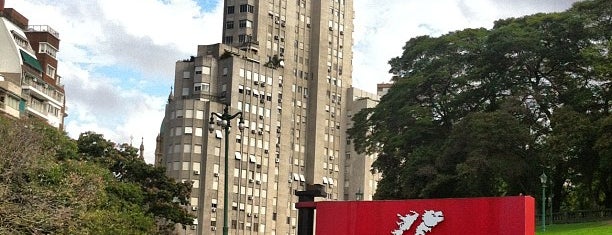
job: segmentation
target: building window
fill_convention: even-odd
[[[202,66],[202,74],[209,75],[210,75],[211,69],[210,67],[206,66]]]
[[[239,28],[252,28],[252,26],[253,22],[249,20],[240,20],[239,23]]]
[[[238,39],[239,43],[250,42],[252,37],[251,35],[246,35],[243,34],[239,35]]]
[[[39,53],[45,53],[49,55],[54,58],[56,58],[56,55],[58,50],[49,44],[45,42],[41,42],[40,44],[39,42]]]
[[[199,188],[199,180],[192,180],[192,185],[193,183],[192,187],[195,188]]]
[[[228,6],[227,9],[227,14],[233,14],[234,12],[235,7],[233,6]]]
[[[23,48],[28,48],[28,42],[26,38],[22,36],[15,32],[16,31],[11,30],[12,34],[13,32],[13,37],[16,43]]]
[[[225,25],[226,27],[226,29],[233,29],[234,27],[234,21],[227,21]]]
[[[240,12],[246,12],[253,13],[254,11],[254,6],[252,5],[247,4],[243,4],[241,5],[240,6]]]
[[[233,36],[226,36],[225,38],[224,36],[223,43],[228,44],[234,43],[233,42]]]
[[[210,91],[210,84],[208,83],[195,83],[194,86],[194,91],[199,92],[197,91],[208,92]]]
[[[49,77],[53,78],[55,77],[56,69],[50,65],[47,65],[46,73]]]

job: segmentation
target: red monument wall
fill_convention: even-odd
[[[355,235],[359,234],[386,235],[515,235],[523,234],[528,235],[535,235],[535,203],[534,198],[526,196],[508,197],[472,198],[393,201],[348,201],[336,202],[328,201],[316,202],[316,235]]]

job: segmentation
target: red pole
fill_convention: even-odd
[[[2,12],[4,10],[5,0],[0,0],[0,12]]]

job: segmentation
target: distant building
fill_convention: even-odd
[[[391,88],[393,84],[391,83],[380,83],[378,84],[377,85],[377,95],[380,99],[381,98],[386,94],[387,94],[389,89]]]
[[[64,119],[66,115],[64,87],[61,83],[61,78],[57,73],[58,62],[56,57],[59,47],[59,33],[46,25],[28,25],[28,19],[12,8],[4,8],[4,0],[0,4],[0,115],[6,116],[17,119],[25,117],[40,119],[59,129],[63,129]]]
[[[344,200],[372,200],[378,186],[378,182],[381,178],[381,174],[373,170],[372,164],[377,158],[377,154],[372,154],[368,155],[364,154],[360,154],[355,151],[353,143],[349,141],[347,141],[344,170]],[[347,107],[348,111],[348,126],[351,127],[354,123],[351,121],[352,115],[363,109],[369,108],[373,108],[379,103],[378,95],[374,94],[355,88],[348,88],[348,98],[349,98]]]

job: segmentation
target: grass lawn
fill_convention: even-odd
[[[597,222],[574,224],[559,224],[547,225],[545,233],[542,231],[542,227],[537,227],[536,234],[541,235],[603,235],[607,235],[612,234],[612,221],[604,221],[602,222]]]

